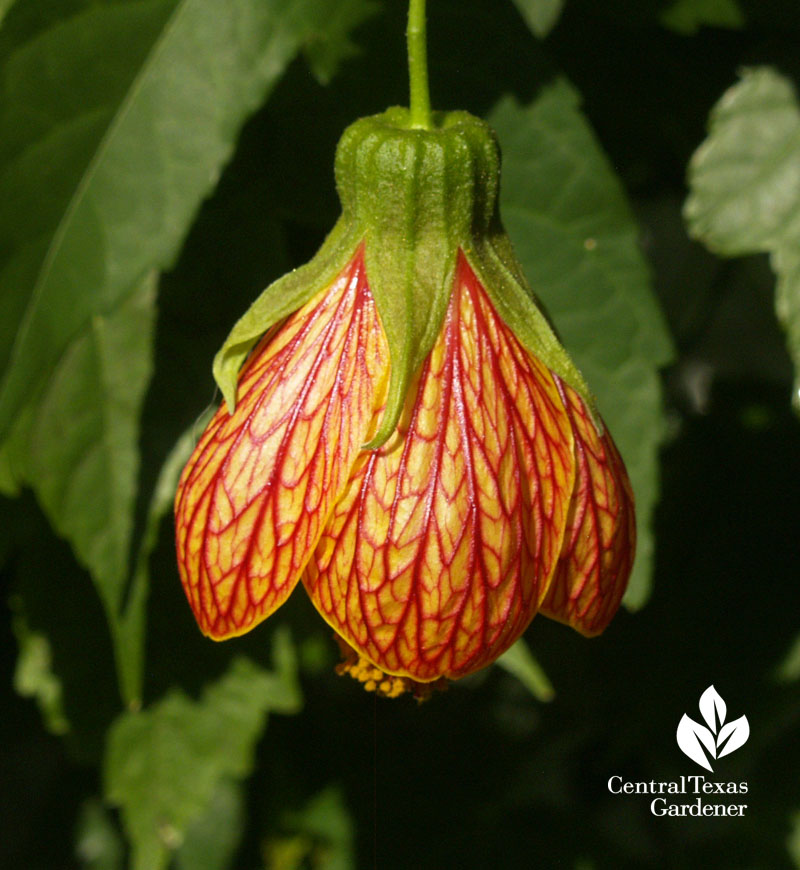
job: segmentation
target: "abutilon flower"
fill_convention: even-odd
[[[346,659],[341,668],[386,696],[465,676],[491,663],[519,638],[538,611],[593,636],[606,627],[619,605],[632,564],[635,534],[633,500],[624,465],[583,381],[523,277],[496,212],[500,153],[487,124],[462,112],[432,115],[426,124],[415,123],[413,106],[358,121],[345,132],[337,150],[336,173],[343,215],[313,261],[272,284],[235,326],[213,365],[225,399],[206,429],[181,477],[176,500],[176,541],[182,584],[203,633],[218,640],[243,634],[271,615],[301,580],[316,608],[341,640]]]

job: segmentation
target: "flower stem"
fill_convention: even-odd
[[[412,128],[431,129],[431,114],[427,65],[426,28],[425,0],[410,0],[408,17],[407,38],[410,89],[410,122]]]

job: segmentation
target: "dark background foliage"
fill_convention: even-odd
[[[590,642],[545,619],[535,619],[525,637],[556,691],[546,704],[498,666],[463,680],[426,704],[376,699],[334,673],[336,646],[302,592],[251,635],[219,646],[199,636],[175,571],[169,512],[149,510],[160,470],[172,446],[216,397],[209,362],[235,320],[265,284],[312,256],[338,215],[331,160],[341,130],[356,117],[406,102],[403,2],[341,2],[303,11],[311,23],[282,62],[282,75],[239,118],[217,183],[199,192],[171,256],[152,261],[160,276],[152,369],[135,437],[141,456],[132,505],[131,566],[150,522],[159,533],[150,554],[141,712],[125,712],[117,682],[107,608],[70,535],[60,529],[30,471],[0,499],[0,559],[5,615],[1,621],[0,867],[120,869],[135,843],[137,867],[336,868],[354,867],[785,868],[800,866],[798,567],[800,563],[800,424],[791,409],[793,366],[775,312],[775,277],[765,254],[728,260],[690,239],[682,213],[690,158],[707,135],[709,111],[745,68],[767,64],[797,83],[800,12],[793,0],[738,1],[569,0],[543,40],[533,34],[523,18],[562,4],[429,0],[430,69],[433,104],[491,116],[507,96],[530,107],[558,81],[569,80],[579,94],[584,118],[563,115],[591,126],[608,161],[599,169],[625,190],[674,351],[657,352],[636,366],[658,371],[662,390],[648,393],[653,410],[643,422],[619,412],[625,437],[650,445],[661,485],[642,500],[653,513],[652,594],[637,612],[621,611],[604,637]],[[729,717],[747,714],[752,734],[746,745],[720,763],[714,779],[749,783],[745,818],[670,819],[652,816],[647,796],[610,795],[607,780],[665,781],[700,772],[676,747],[675,728],[712,682],[728,704]],[[49,33],[87,9],[138,4],[32,0],[12,6],[0,32],[0,63],[10,63],[32,34]],[[208,801],[197,806],[168,788],[183,770],[157,766],[158,753],[179,760],[185,747],[201,773],[209,767]],[[172,801],[177,810],[149,818],[157,851],[146,854],[137,814]],[[539,256],[520,233],[525,221],[509,216],[509,228],[526,267]],[[122,768],[146,744],[143,779]],[[136,597],[136,579],[128,573],[120,607]],[[650,313],[653,345],[661,341],[661,321]],[[256,677],[231,665],[245,656]],[[230,692],[221,700],[207,693],[223,683]],[[512,172],[521,146],[511,145],[507,155]],[[521,111],[519,124],[539,124]]]

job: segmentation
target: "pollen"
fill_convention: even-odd
[[[366,659],[354,654],[353,661],[344,660],[336,668],[337,673],[341,675],[347,674],[361,683],[366,691],[373,692],[382,697],[396,698],[413,688],[412,681],[407,678],[388,675],[373,665]]]
[[[340,675],[348,675],[362,684],[366,691],[373,692],[380,697],[395,698],[408,692],[412,693],[418,702],[428,700],[435,691],[444,691],[447,687],[447,680],[442,678],[430,683],[423,683],[401,676],[387,674],[365,658],[359,655],[337,635],[336,639],[343,655],[343,661],[336,666],[336,672]]]

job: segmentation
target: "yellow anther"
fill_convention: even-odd
[[[359,655],[337,635],[339,644],[344,660],[336,666],[337,673],[341,675],[347,674],[362,684],[365,690],[373,692],[382,697],[395,698],[410,691],[418,701],[423,701],[430,697],[434,690],[444,690],[447,686],[447,680],[442,678],[431,683],[420,683],[407,677],[387,674],[363,657]]]

